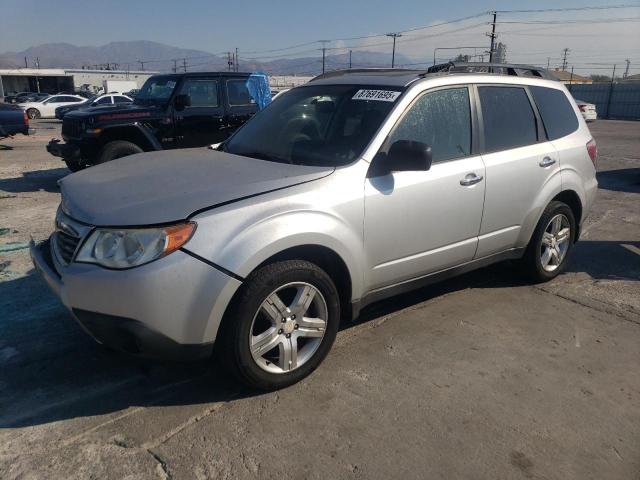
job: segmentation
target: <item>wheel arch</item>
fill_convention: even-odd
[[[581,200],[578,194],[573,190],[564,190],[561,192],[552,199],[552,201],[560,201],[568,205],[571,210],[574,216],[576,224],[576,233],[574,237],[574,242],[578,240],[580,232],[582,214],[583,208]]]
[[[343,318],[349,318],[351,314],[352,280],[350,271],[342,257],[336,252],[330,248],[322,245],[314,244],[305,244],[287,248],[273,255],[266,259],[257,266],[254,271],[267,265],[281,261],[292,260],[306,260],[316,265],[321,268],[329,275],[336,286],[340,298],[341,312]]]
[[[103,131],[99,137],[99,148],[101,149],[107,144],[113,141],[128,141],[137,145],[145,152],[152,151],[161,150],[162,148],[155,138],[142,127],[139,124],[117,125],[104,127]]]

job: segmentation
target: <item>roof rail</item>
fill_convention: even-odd
[[[358,69],[351,69],[337,70],[324,73],[312,78],[310,82],[323,79],[338,77],[356,73],[361,73],[365,74],[368,73],[372,74],[381,73],[401,73],[399,74],[417,72],[415,69],[387,68],[360,68]]]
[[[548,70],[530,65],[516,64],[490,63],[480,62],[447,62],[449,63],[440,64],[429,67],[426,73],[485,73],[507,75],[518,76],[535,77],[552,80],[558,80]]]

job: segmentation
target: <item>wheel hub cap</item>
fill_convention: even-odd
[[[326,302],[320,291],[312,285],[302,282],[296,282],[281,286],[273,292],[263,301],[255,315],[250,329],[249,347],[253,359],[259,367],[271,373],[286,373],[302,366],[315,354],[323,339],[327,323],[328,313]]]
[[[540,259],[541,265],[545,271],[551,272],[557,269],[562,263],[567,253],[571,237],[570,224],[568,218],[563,214],[558,214],[552,218],[545,229],[542,238],[540,252]]]

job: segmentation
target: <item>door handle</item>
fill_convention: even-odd
[[[556,163],[556,160],[552,158],[547,156],[543,158],[543,159],[539,164],[539,166],[544,168],[552,165]]]
[[[460,181],[460,185],[465,186],[470,186],[478,183],[483,180],[483,176],[478,175],[475,173],[469,173],[461,180]]]

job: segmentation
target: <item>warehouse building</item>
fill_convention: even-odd
[[[135,81],[139,88],[148,77],[156,73],[148,71],[104,70],[70,69],[41,69],[22,68],[18,69],[0,69],[0,98],[11,93],[25,91],[50,93],[69,92],[84,90],[96,93],[101,89],[104,80],[124,80]]]

